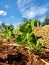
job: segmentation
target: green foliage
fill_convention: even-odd
[[[33,34],[35,33],[28,33],[28,41],[35,44],[37,43],[37,37]]]
[[[15,30],[13,25],[6,25],[4,29],[4,35],[0,36],[1,37],[11,40],[12,35],[14,39],[15,38],[16,43],[20,44],[21,45],[25,45],[29,47],[29,49],[31,49],[32,51],[32,49],[38,52],[42,51],[41,50],[41,47],[43,43],[43,41],[38,43],[39,42],[37,42],[40,37],[36,37],[34,33],[33,32],[35,21],[30,19],[29,20],[25,20],[27,21],[25,22],[18,27],[20,28]]]
[[[4,22],[0,24],[0,29],[4,30],[6,26]]]
[[[21,26],[20,24],[20,29],[18,29],[22,32],[27,33],[31,33],[34,27],[34,21],[32,20],[30,21],[24,22]]]
[[[49,25],[49,17],[47,15],[45,18],[45,25]]]
[[[23,43],[24,42],[26,44],[31,43],[29,42],[34,43],[35,42],[36,43],[35,39],[36,41],[35,36],[32,32],[34,27],[34,21],[32,20],[30,21],[28,21],[24,23],[21,25],[20,24],[19,31],[21,32],[20,36],[18,35],[17,35],[17,39],[18,43],[19,41]],[[18,39],[19,36],[21,38]],[[22,34],[22,35],[21,36],[21,34]],[[33,39],[33,37],[34,37],[34,38]]]
[[[30,32],[32,31],[30,30],[32,30],[30,25],[29,22],[24,22],[24,24],[20,25],[20,30],[19,28],[20,31],[25,33]]]
[[[34,26],[34,22],[36,21],[30,20],[22,24],[19,28],[19,31],[22,33],[19,35],[17,35],[17,43],[24,44],[28,46],[30,50],[31,49],[32,49],[36,51],[36,52],[40,52],[41,51],[41,47],[44,42],[43,41],[38,43],[37,44],[38,39],[42,37],[43,36],[37,37],[35,36],[33,32]]]
[[[34,46],[34,50],[37,52],[40,52],[42,49],[41,48],[45,41],[43,40],[39,42]]]
[[[47,25],[49,25],[49,18],[48,14],[45,18],[43,24],[42,22],[42,26]]]
[[[34,26],[34,22],[35,21],[31,20],[31,28],[33,32]]]
[[[14,28],[13,25],[6,25],[5,28],[3,29],[4,35],[1,35],[0,37],[2,38],[10,39],[13,33]],[[4,24],[5,25],[5,24]],[[3,27],[2,28],[3,28]]]

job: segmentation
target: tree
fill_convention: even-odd
[[[23,18],[23,22],[27,22],[29,20],[27,18]]]
[[[41,24],[40,20],[35,20],[34,26],[35,24],[36,28],[37,26],[41,26]]]
[[[4,30],[6,26],[4,22],[2,23],[1,23],[0,27],[3,31]]]
[[[14,27],[11,23],[8,27],[8,28],[11,32],[11,35],[14,36],[13,29],[14,31]]]
[[[23,32],[28,33],[26,32],[31,32],[33,30],[34,26],[34,20],[30,19],[28,20],[24,22],[22,22],[24,23],[20,25],[20,31]]]
[[[49,25],[49,17],[47,15],[45,18],[45,25]]]

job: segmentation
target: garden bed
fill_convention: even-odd
[[[43,56],[43,59],[39,57],[39,56],[34,54],[34,52],[23,46],[19,46],[9,45],[1,45],[0,48],[0,62],[2,62],[1,65],[3,65],[5,64],[3,63],[7,63],[4,65],[8,64],[6,65],[49,65],[48,60],[49,62],[49,57],[44,56],[46,57],[44,58]],[[47,59],[47,62],[44,60]]]

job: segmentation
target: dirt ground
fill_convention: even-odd
[[[41,36],[43,37],[39,40],[44,40],[45,41],[44,46],[49,49],[49,25],[46,25],[42,27],[36,27],[34,28],[34,32],[36,36]]]
[[[38,55],[34,55],[33,51],[30,50],[23,46],[12,46],[14,45],[10,46],[8,45],[6,46],[2,45],[4,46],[0,46],[0,65],[49,65],[49,63],[40,58]]]

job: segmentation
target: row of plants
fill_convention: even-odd
[[[38,36],[35,36],[34,32],[33,34],[34,26],[34,20],[30,20],[30,21],[25,22],[19,26],[19,33],[17,35],[16,40],[18,44],[22,44],[28,46],[29,48],[30,49],[35,51],[36,52],[41,52],[43,50],[41,48],[44,42],[44,40],[43,40],[39,42],[38,43],[38,39],[42,37],[43,36],[36,37]]]
[[[11,43],[11,37],[15,38],[15,40],[17,44],[27,46],[30,50],[34,50],[36,52],[41,52],[43,50],[41,48],[44,42],[44,40],[43,40],[39,42],[38,41],[39,38],[41,38],[41,36],[39,37],[35,36],[34,32],[33,34],[34,27],[34,23],[35,21],[34,20],[30,20],[30,21],[25,22],[22,24],[20,24],[19,28],[18,28],[15,30],[13,25],[6,25],[4,26],[6,27],[2,26],[2,29],[4,33],[4,35],[0,35],[0,38],[4,38],[9,40]],[[4,29],[3,30],[3,28],[4,28]]]

